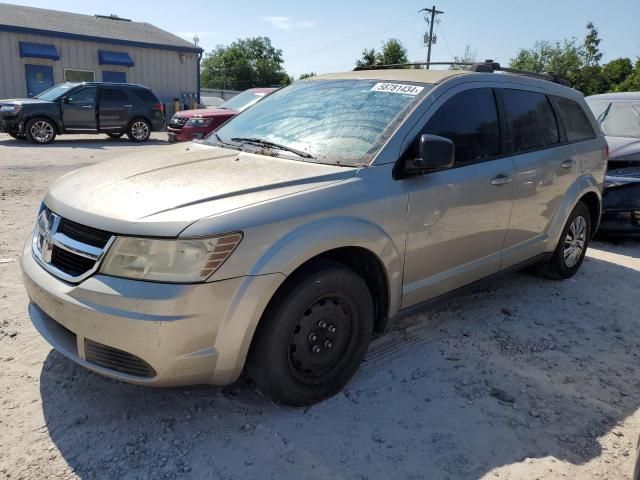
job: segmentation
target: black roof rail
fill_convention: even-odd
[[[483,62],[420,62],[399,64],[360,66],[356,67],[354,71],[385,69],[401,68],[421,66],[442,65],[453,66],[465,66],[470,71],[476,72],[491,73],[499,71],[516,74],[549,81],[569,87],[572,85],[566,79],[555,73],[540,73],[504,67],[490,59],[488,59]]]

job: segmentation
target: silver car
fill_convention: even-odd
[[[152,386],[231,383],[246,369],[259,388],[275,400],[294,405],[310,404],[337,393],[357,371],[373,333],[383,331],[389,320],[457,289],[502,272],[535,264],[544,275],[561,280],[576,274],[600,217],[601,193],[607,160],[605,140],[581,93],[553,81],[503,72],[439,71],[419,69],[383,69],[323,75],[283,88],[222,126],[203,142],[170,146],[158,154],[144,152],[77,170],[56,181],[47,192],[21,261],[33,325],[59,352],[93,371],[123,381]]]

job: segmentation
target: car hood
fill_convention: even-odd
[[[326,165],[260,155],[201,145],[194,143],[188,146],[176,145],[163,148],[161,152],[141,152],[90,166],[63,176],[51,186],[45,198],[45,204],[53,211],[66,218],[85,225],[120,234],[163,236],[176,236],[185,228],[199,219],[224,213],[258,203],[343,181],[354,176],[358,169]]]
[[[229,117],[237,115],[239,112],[236,110],[230,109],[226,109],[214,108],[212,109],[202,109],[186,110],[178,112],[177,115],[182,117],[189,118],[193,118],[195,117],[200,118],[204,117],[208,118],[213,117]]]
[[[640,139],[636,138],[620,137],[607,136],[606,139],[609,146],[609,157],[610,161],[636,161],[640,162]]]
[[[13,105],[20,104],[18,105],[34,104],[53,103],[49,101],[32,98],[17,98],[15,99],[4,99],[0,100],[0,105]]]

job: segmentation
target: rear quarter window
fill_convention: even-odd
[[[521,90],[505,89],[502,92],[507,119],[510,129],[514,152],[523,152],[540,148],[559,143],[559,132],[557,120],[549,100],[545,94]]]
[[[159,103],[159,101],[153,93],[149,90],[138,88],[134,89],[133,90],[134,95],[144,102],[155,103]]]
[[[587,115],[581,106],[576,102],[572,100],[560,97],[554,97],[558,112],[566,133],[567,139],[570,142],[592,139],[596,137],[595,132]]]

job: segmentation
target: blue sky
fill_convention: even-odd
[[[287,72],[294,75],[312,71],[319,73],[351,69],[364,47],[379,48],[383,40],[392,37],[399,38],[407,48],[412,61],[426,60],[426,50],[422,43],[426,25],[419,9],[434,5],[419,1],[325,0],[321,1],[287,0],[273,1],[159,0],[152,2],[134,2],[123,0],[111,0],[107,2],[88,2],[84,0],[57,0],[54,4],[49,0],[34,0],[29,2],[17,1],[11,3],[89,14],[116,14],[120,16],[150,23],[191,40],[195,32],[200,38],[200,44],[207,52],[217,44],[227,44],[238,38],[261,35],[269,36],[276,47],[283,50]],[[520,47],[530,47],[537,39],[560,40],[566,37],[584,38],[586,23],[591,19],[600,30],[605,61],[622,56],[634,59],[640,55],[640,0],[610,0],[606,2],[591,0],[500,0],[473,1],[437,0],[436,7],[445,11],[436,30],[438,39],[432,54],[432,61],[445,61],[463,52],[467,42],[477,53],[478,59],[492,58],[506,64]]]

